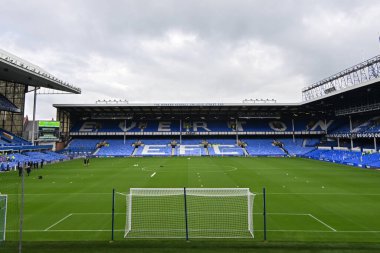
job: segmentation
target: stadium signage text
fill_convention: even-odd
[[[259,124],[255,121],[250,120],[236,121],[233,120],[229,121],[183,121],[181,127],[178,121],[110,121],[106,122],[94,121],[90,121],[82,122],[77,131],[73,131],[71,132],[92,133],[114,132],[135,133],[165,133],[180,132],[185,135],[191,135],[197,133],[230,132],[260,131],[261,132],[284,132],[317,131],[326,131],[333,124],[334,120],[326,121],[321,120],[306,122],[308,121],[299,122],[295,122],[295,126],[294,130],[291,123],[286,121],[276,120],[267,121],[263,124]]]

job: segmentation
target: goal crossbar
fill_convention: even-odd
[[[249,188],[131,188],[129,193],[126,197],[127,206],[125,236],[127,238],[252,238],[254,235],[252,215],[253,215],[253,208],[254,194],[250,192]]]

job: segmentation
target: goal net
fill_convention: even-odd
[[[0,195],[0,242],[3,241],[5,241],[6,223],[7,205],[7,195]]]
[[[247,188],[132,188],[127,196],[127,214],[126,221],[125,238],[233,238],[254,238],[254,233],[252,216],[253,210],[254,194]]]

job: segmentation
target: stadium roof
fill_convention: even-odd
[[[375,105],[380,103],[380,78],[354,86],[348,87],[344,89],[328,94],[321,98],[318,98],[302,103],[302,106],[309,108],[317,108],[317,107],[336,112],[339,110],[343,110],[349,108],[365,106]]]
[[[380,80],[376,79],[359,85],[349,87],[329,94],[321,98],[299,103],[123,103],[101,104],[54,104],[53,106],[61,110],[70,113],[71,117],[101,119],[108,119],[143,118],[147,119],[166,118],[170,118],[174,117],[179,118],[232,118],[241,117],[254,118],[277,117],[295,115],[299,116],[318,115],[335,116],[337,111],[355,106],[372,105],[380,102]]]
[[[22,84],[36,87],[40,87],[62,91],[77,94],[81,94],[81,89],[67,83],[57,78],[41,68],[35,65],[12,54],[0,49],[0,80]]]
[[[244,118],[276,118],[280,117],[284,114],[309,114],[310,110],[305,111],[300,104],[288,104],[270,103],[266,104],[226,103],[153,103],[151,104],[54,104],[53,106],[61,110],[69,113],[73,117],[97,119],[130,119],[135,118],[144,119],[158,119],[156,118],[169,119],[174,118],[193,119]]]
[[[379,55],[355,65],[320,81],[313,84],[303,89],[302,93],[303,101],[313,101],[321,99],[319,98],[327,97],[333,94],[341,93],[343,91],[354,89],[358,87],[366,86],[380,81],[380,55]]]

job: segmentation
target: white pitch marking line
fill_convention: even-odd
[[[323,192],[317,193],[292,193],[276,192],[273,192],[269,193],[265,193],[268,195],[329,195],[334,196],[332,195],[343,196],[380,196],[380,194],[374,193],[353,193],[321,193]],[[262,195],[262,193],[260,192],[253,192],[258,195]]]
[[[270,195],[325,195],[352,196],[380,196],[380,193],[335,193],[331,192],[323,193],[324,192],[316,193],[318,192],[312,193],[308,193],[302,192],[304,193],[297,193],[271,192],[265,194]],[[70,192],[66,193],[29,193],[31,194],[25,193],[25,195],[32,196],[38,196],[43,195],[41,196],[48,195],[46,196],[53,195],[112,195],[112,192],[97,192],[99,193],[93,192]],[[19,194],[11,193],[7,195],[13,195],[18,196],[22,194]],[[261,192],[255,192],[255,194],[259,195],[263,195],[262,194]]]
[[[69,214],[57,222],[45,229],[44,231],[47,231],[51,228],[55,226],[66,219],[73,215],[71,212],[70,214]]]
[[[72,213],[72,215],[109,215],[113,213],[111,213]],[[123,214],[123,215],[126,213],[114,213],[115,215],[119,215]]]
[[[284,230],[278,229],[280,230],[273,229],[275,230],[268,230],[266,231],[275,232],[299,232],[306,233],[304,232],[311,233],[380,233],[380,231],[376,230],[372,230],[352,231],[341,231],[343,230],[338,231],[334,231],[316,230]],[[47,230],[49,231],[43,230],[23,230],[23,232],[108,232],[113,230],[107,229],[92,230],[88,229],[90,230]],[[13,232],[11,233],[19,232],[19,230],[10,230],[6,232]],[[117,231],[119,232],[124,231],[126,230],[120,229],[116,229],[113,231]],[[262,230],[254,230],[257,231],[264,231]]]
[[[156,172],[152,173],[154,174],[151,174],[150,178],[151,176],[151,178],[155,176],[156,174]]]
[[[120,192],[114,192],[116,193],[124,196],[128,196],[128,194]]]
[[[369,231],[371,230],[365,231],[333,231],[313,230],[268,230],[266,231],[277,232],[291,232],[314,233],[380,233],[380,231]],[[258,231],[264,231],[262,230],[255,230]]]
[[[269,215],[281,215],[296,216],[307,216],[310,214],[298,213],[266,213]],[[261,213],[253,213],[256,214],[263,214]]]
[[[68,229],[68,230],[36,230],[23,230],[23,232],[108,232],[113,230],[105,230],[101,229],[97,230],[72,230]],[[19,230],[10,230],[6,232],[19,232]],[[122,231],[126,231],[122,229],[116,229],[113,231],[118,231],[118,232]]]
[[[337,230],[327,224],[314,216],[315,215],[309,214],[308,214],[309,216],[322,224],[331,230],[335,232],[337,232]]]

